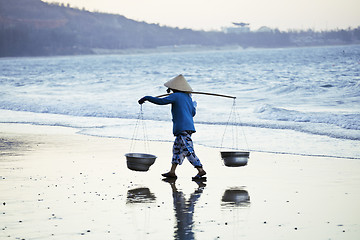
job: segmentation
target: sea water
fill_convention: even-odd
[[[235,96],[236,99],[193,94],[193,100],[197,102],[197,113],[194,119],[197,132],[192,136],[195,143],[213,147],[285,154],[294,154],[356,159],[360,159],[360,45],[323,47],[267,49],[243,49],[163,53],[112,55],[65,56],[58,57],[0,58],[0,122],[72,127],[77,129],[80,134],[108,137],[146,140],[151,141],[173,141],[170,106],[157,106],[147,102],[141,107],[136,101],[146,95],[156,96],[167,93],[163,83],[182,73],[195,91],[215,93]],[[142,111],[143,120],[138,120]]]

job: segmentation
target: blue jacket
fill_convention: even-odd
[[[171,110],[172,114],[173,128],[173,134],[176,136],[183,131],[187,131],[186,130],[195,132],[195,129],[193,119],[196,113],[196,110],[193,104],[192,98],[189,94],[182,92],[175,92],[166,97],[162,98],[153,97],[149,96],[145,96],[145,99],[155,104],[160,105],[164,105],[171,104],[172,106]]]

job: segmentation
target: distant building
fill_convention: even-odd
[[[270,32],[274,31],[270,28],[265,26],[260,27],[257,31],[258,32]]]
[[[241,22],[239,23],[233,22],[233,27],[224,28],[224,32],[227,33],[233,33],[237,34],[250,32],[250,28],[249,25],[251,24],[247,23],[243,23]]]

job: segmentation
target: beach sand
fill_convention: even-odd
[[[170,169],[172,142],[150,142],[150,153],[158,157],[148,172],[136,172],[128,169],[124,155],[130,151],[131,140],[94,137],[77,134],[75,129],[70,128],[13,124],[0,124],[0,239],[185,239],[360,239],[360,160],[354,160],[251,152],[248,166],[232,168],[222,165],[218,149],[195,145],[195,149],[203,164],[208,178],[205,183],[191,181],[191,177],[197,172],[186,160],[177,170],[178,179],[174,182],[165,182],[160,175]],[[139,142],[134,145],[140,147],[143,143]]]

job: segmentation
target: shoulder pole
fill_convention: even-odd
[[[227,95],[219,94],[210,93],[202,92],[190,92],[188,93],[195,94],[199,94],[206,95],[215,96],[229,98],[236,99],[236,97]],[[157,96],[158,98],[160,97],[164,97],[170,95],[171,93],[167,94],[165,94]]]

